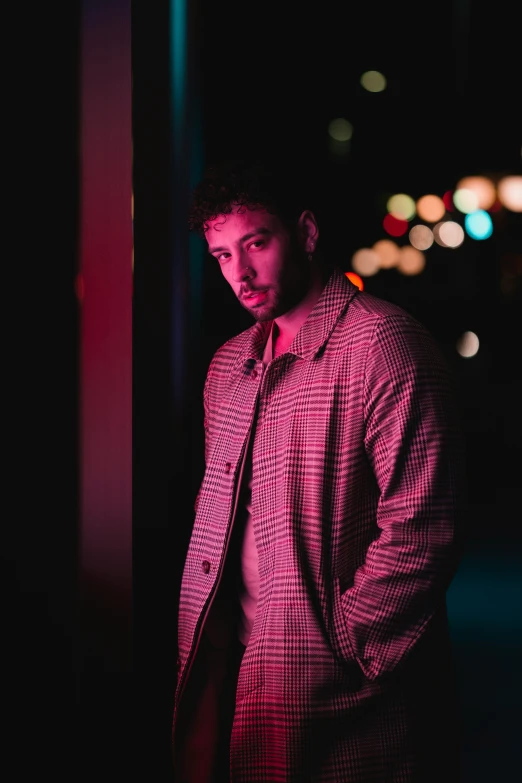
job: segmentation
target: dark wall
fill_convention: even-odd
[[[75,707],[75,680],[74,675],[78,513],[77,375],[79,320],[74,285],[77,264],[78,192],[78,75],[79,3],[72,2],[62,9],[12,7],[5,19],[11,41],[8,86],[4,95],[4,200],[7,204],[4,239],[9,258],[4,268],[4,313],[7,317],[3,363],[4,393],[4,457],[2,557],[2,698],[4,718],[4,774],[18,774],[21,780],[56,771],[56,779],[71,770]]]

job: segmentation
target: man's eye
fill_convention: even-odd
[[[258,248],[263,246],[264,245],[264,241],[262,240],[256,240],[249,245],[249,249],[252,248],[258,249]]]

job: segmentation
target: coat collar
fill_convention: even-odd
[[[359,289],[350,281],[339,267],[335,267],[332,272],[319,298],[299,330],[287,351],[306,360],[312,360],[329,337],[336,323],[348,304],[357,294]],[[258,360],[262,358],[264,348],[272,326],[273,321],[258,322],[243,334],[244,342],[237,362],[242,364],[250,360]]]

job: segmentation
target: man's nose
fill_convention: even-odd
[[[234,267],[233,274],[235,282],[241,282],[254,276],[254,270],[248,265],[249,259],[242,252],[237,257],[234,262]]]

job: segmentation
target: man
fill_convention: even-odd
[[[458,746],[455,741],[455,710],[445,593],[459,560],[456,530],[461,484],[460,441],[447,369],[434,340],[418,322],[398,307],[357,290],[339,267],[329,266],[320,251],[318,219],[292,180],[255,164],[233,163],[210,168],[194,192],[189,225],[203,236],[227,283],[256,323],[220,347],[212,358],[204,387],[206,469],[196,502],[196,514],[182,581],[179,616],[179,679],[175,697],[174,742],[176,781],[332,783],[457,781]]]

